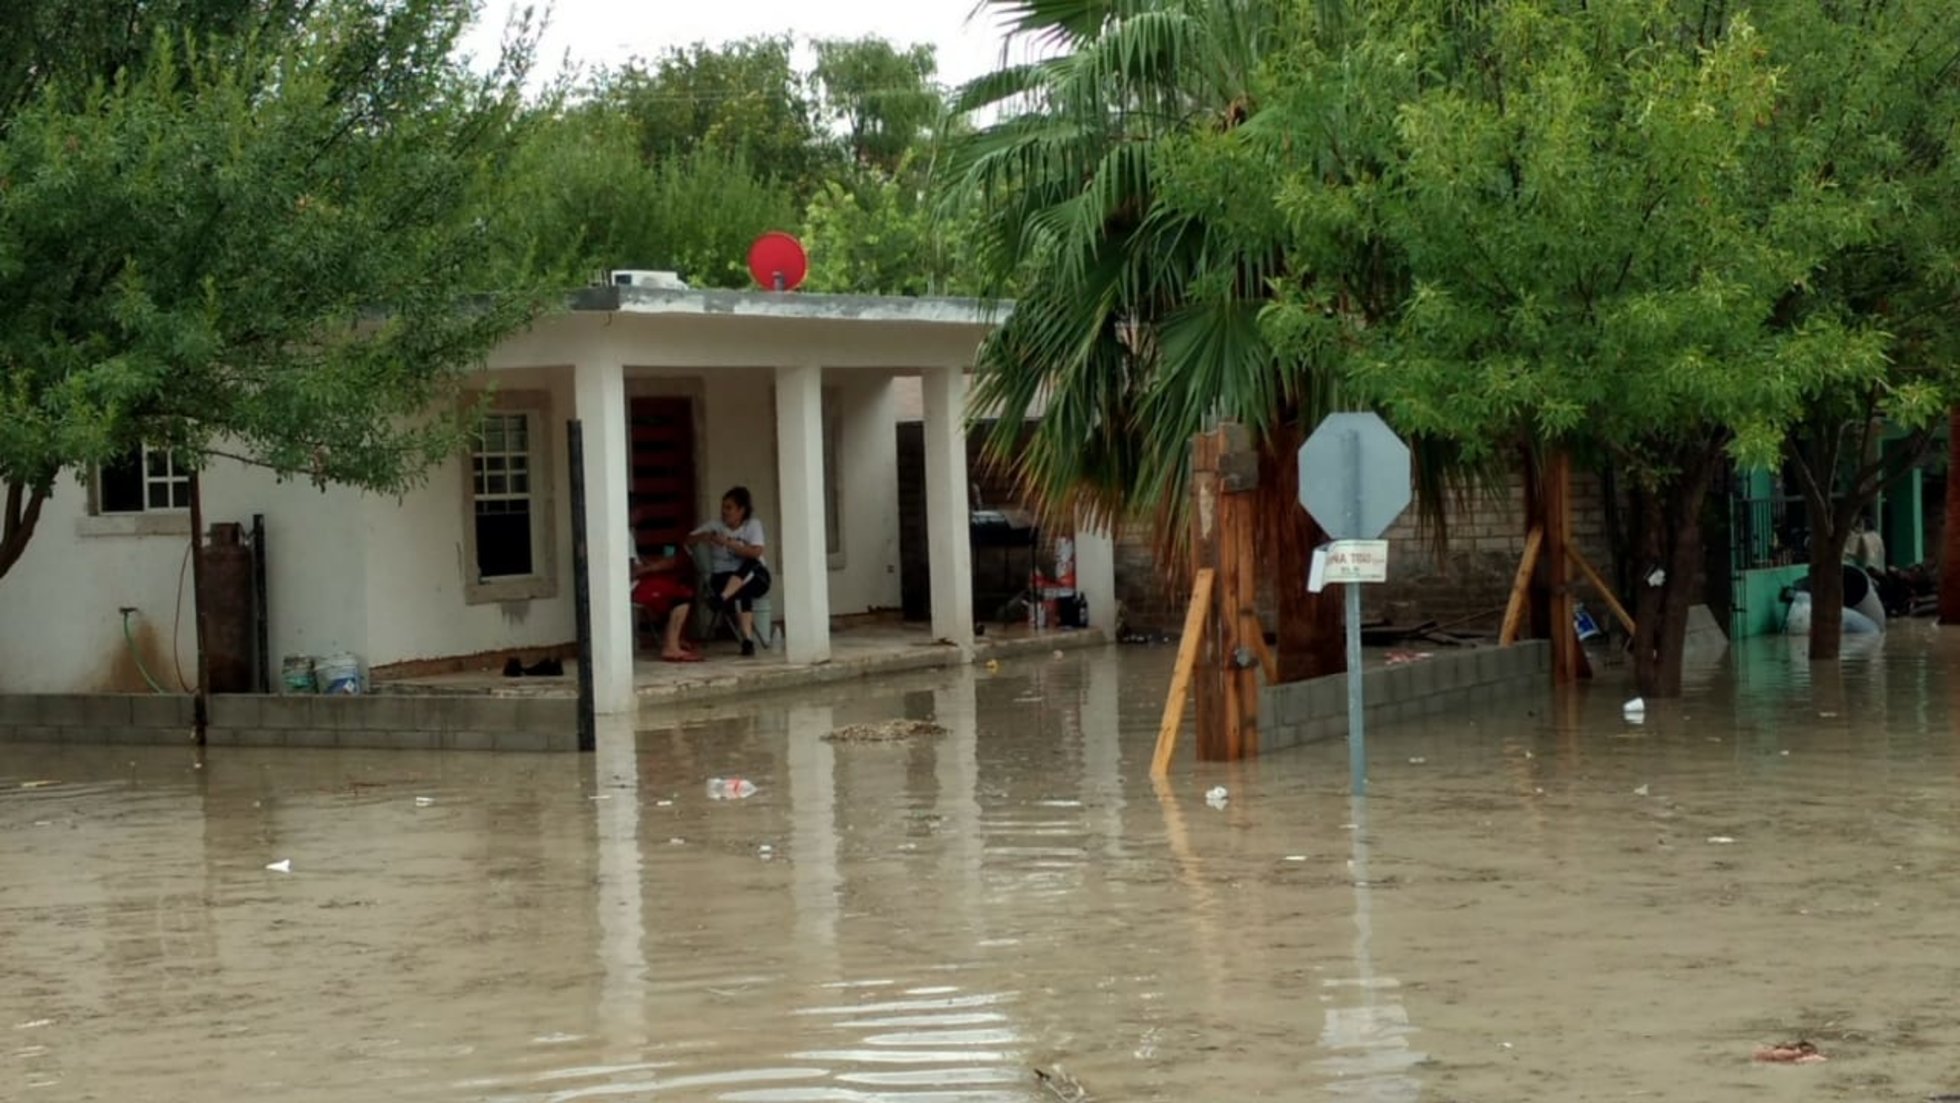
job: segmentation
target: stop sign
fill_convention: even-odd
[[[1300,502],[1330,537],[1340,540],[1372,540],[1386,531],[1411,501],[1411,469],[1409,448],[1375,413],[1336,413],[1325,418],[1298,451]]]

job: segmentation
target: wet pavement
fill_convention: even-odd
[[[1816,676],[1778,639],[1745,648],[1629,727],[1613,679],[1566,698],[1530,698],[1372,732],[1369,798],[1350,802],[1342,745],[1304,747],[1236,768],[1182,763],[1161,795],[1145,777],[1170,649],[1114,649],[814,690],[788,702],[703,709],[588,757],[233,749],[208,754],[133,748],[7,749],[0,761],[0,1100],[658,1100],[1020,1102],[1059,1099],[1029,1071],[1060,1066],[1099,1100],[1916,1100],[1960,1089],[1960,930],[1952,895],[1960,859],[1960,637],[1911,624]],[[831,745],[818,737],[837,725],[896,716],[935,717],[951,734],[910,745]],[[1797,1068],[1752,1064],[1756,1045],[1809,1038],[1831,1061]],[[749,778],[754,797],[713,801],[706,780]]]

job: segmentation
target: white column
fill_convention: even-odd
[[[968,473],[964,413],[967,378],[961,368],[929,369],[923,373],[925,482],[933,637],[950,643],[970,653],[974,643],[972,596]]]
[[[583,428],[588,555],[593,641],[593,678],[596,711],[602,715],[627,715],[635,712],[631,587],[628,545],[631,538],[627,485],[628,467],[627,417],[622,365],[613,357],[580,363],[575,370],[575,410]]]
[[[1093,527],[1086,519],[1078,518],[1074,540],[1077,589],[1087,600],[1090,626],[1104,630],[1113,640],[1116,629],[1116,596],[1113,533]]]
[[[778,368],[775,376],[779,467],[778,492],[782,531],[776,543],[781,555],[770,554],[776,605],[784,611],[785,657],[792,663],[822,663],[830,660],[830,627],[827,544],[825,524],[821,369],[814,365]]]

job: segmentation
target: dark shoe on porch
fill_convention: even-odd
[[[753,638],[747,638],[742,641],[741,648],[741,655],[744,657],[753,657],[756,653],[756,646]]]
[[[503,677],[512,678],[522,677],[525,672],[521,660],[515,656],[511,656],[503,667]]]

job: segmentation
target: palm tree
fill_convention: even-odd
[[[946,202],[983,212],[982,266],[996,293],[1013,293],[1017,309],[981,349],[974,405],[996,418],[985,443],[989,458],[1014,470],[1049,516],[1153,520],[1165,563],[1181,564],[1189,441],[1221,419],[1249,427],[1260,449],[1259,530],[1278,600],[1280,678],[1289,681],[1343,670],[1340,602],[1305,593],[1307,552],[1325,538],[1298,504],[1295,454],[1304,434],[1334,403],[1333,373],[1278,353],[1260,327],[1277,287],[1301,285],[1302,275],[1289,271],[1284,226],[1269,190],[1225,211],[1163,194],[1174,158],[1259,125],[1256,82],[1270,53],[1300,31],[1328,33],[1347,0],[1326,0],[1300,24],[1297,6],[1272,0],[982,0],[1011,36],[1047,57],[1005,67],[963,89],[956,110],[985,119],[950,151]],[[1268,156],[1311,156],[1286,135],[1245,143]],[[1385,306],[1393,296],[1379,257],[1363,257]],[[1418,467],[1431,484],[1444,473],[1432,450]],[[1433,519],[1441,495],[1422,495]]]

